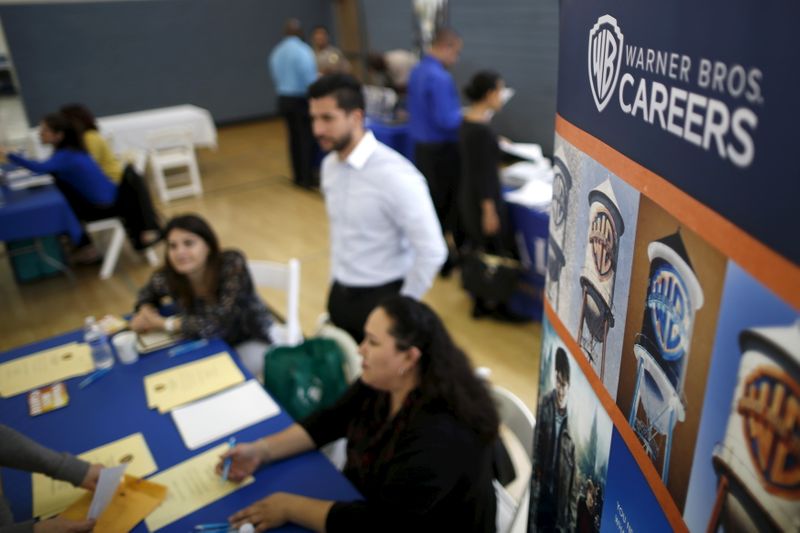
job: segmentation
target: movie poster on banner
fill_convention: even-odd
[[[639,193],[623,181],[583,153],[556,137],[554,190],[570,190],[563,205],[569,206],[564,216],[564,230],[557,229],[552,214],[550,242],[553,249],[563,244],[565,267],[558,269],[550,264],[546,284],[547,298],[580,347],[583,354],[605,386],[612,398],[616,397],[628,296],[628,288],[636,229]],[[556,186],[557,179],[563,181],[563,186]]]
[[[627,318],[621,360],[617,404],[679,509],[683,507],[702,404],[727,259],[714,248],[645,196],[641,200],[633,256]]]
[[[730,263],[724,285],[722,303],[691,474],[684,516],[686,524],[692,532],[717,531],[720,526],[725,531],[800,531],[800,381],[800,314],[735,264]]]
[[[612,425],[610,418],[569,350],[545,317],[543,324],[542,361],[534,444],[529,525],[532,531],[575,530],[598,530],[601,518],[607,474]]]

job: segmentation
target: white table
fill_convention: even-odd
[[[113,150],[117,153],[146,150],[147,146],[147,135],[156,130],[176,128],[184,128],[191,131],[195,147],[217,149],[217,132],[211,115],[208,110],[189,104],[121,114],[97,118],[98,129],[111,142]],[[37,127],[29,130],[29,152],[35,158],[41,159],[47,157],[51,151],[49,147],[43,146],[40,141]]]

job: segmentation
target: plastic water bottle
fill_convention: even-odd
[[[107,336],[104,331],[96,321],[94,316],[90,316],[85,319],[84,337],[84,341],[89,345],[95,365],[96,369],[110,368],[114,363],[113,354]]]

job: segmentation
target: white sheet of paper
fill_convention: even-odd
[[[102,468],[99,478],[89,510],[87,519],[96,519],[105,509],[111,501],[121,481],[123,475],[127,467],[127,463],[118,466],[109,468]]]
[[[500,149],[507,153],[523,159],[526,159],[534,162],[539,161],[544,157],[540,145],[533,143],[521,143],[501,141],[499,143]]]
[[[172,417],[187,448],[193,450],[239,430],[276,415],[280,412],[280,408],[257,381],[253,379],[240,385],[212,396],[173,410]]]
[[[52,184],[54,181],[51,175],[46,174],[42,175],[27,176],[10,180],[9,179],[8,186],[11,190],[20,190],[45,185]]]
[[[543,181],[536,180],[528,183],[519,189],[503,194],[506,201],[537,209],[547,209],[552,198],[553,190],[552,185]]]

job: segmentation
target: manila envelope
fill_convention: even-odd
[[[108,506],[98,518],[93,531],[97,533],[119,533],[128,532],[160,505],[166,497],[167,490],[166,486],[130,476],[126,474]],[[86,519],[92,501],[93,493],[87,493],[63,512],[60,516],[68,519],[81,521]]]

